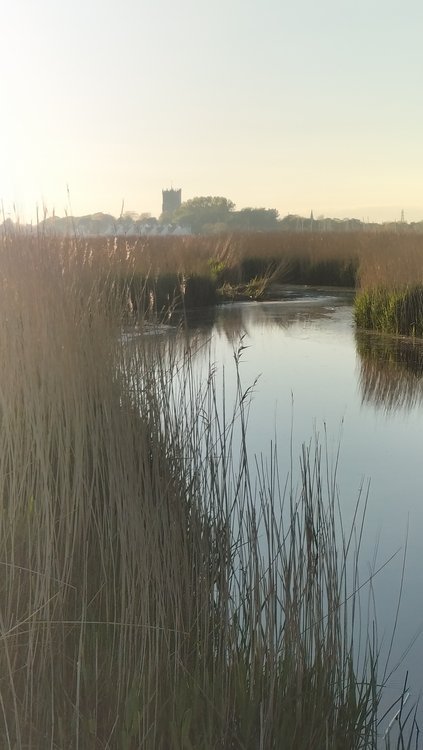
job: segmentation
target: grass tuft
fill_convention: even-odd
[[[357,326],[364,329],[372,329],[387,333],[406,336],[423,336],[423,286],[418,285],[404,288],[390,288],[380,287],[372,288],[362,291],[356,296],[354,313]]]

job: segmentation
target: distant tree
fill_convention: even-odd
[[[153,217],[150,212],[144,212],[139,215],[139,216],[136,222],[137,226],[143,227],[146,226],[153,226],[157,225],[158,221],[157,218]]]
[[[253,208],[246,208],[239,211],[233,212],[230,218],[230,227],[246,231],[269,231],[278,229],[278,221],[279,215],[277,209]]]
[[[228,226],[231,214],[235,208],[235,204],[228,199],[220,196],[201,196],[185,201],[172,215],[172,222],[183,226],[190,227],[193,232],[200,233],[204,231],[208,231],[217,224],[224,228]]]

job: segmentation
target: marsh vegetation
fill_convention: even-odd
[[[384,684],[372,614],[362,619],[357,565],[364,510],[359,503],[350,529],[342,524],[335,480],[318,445],[303,450],[299,487],[280,475],[275,453],[271,449],[253,483],[247,446],[250,388],[242,384],[239,368],[242,344],[235,353],[236,395],[233,408],[220,408],[212,368],[205,383],[197,383],[192,370],[193,350],[172,347],[172,341],[144,335],[139,322],[145,310],[131,284],[139,271],[137,246],[4,235],[0,247],[0,568],[0,745],[8,750],[30,748],[153,750],[292,748],[376,748],[382,716],[377,712]],[[397,706],[404,734],[413,733],[413,714]],[[122,332],[131,320],[138,325],[132,346]],[[152,258],[144,260],[151,276]]]
[[[367,294],[359,305],[364,309],[371,300],[363,323],[373,325],[380,312],[370,313],[380,289],[413,295],[412,289],[423,284],[422,262],[423,250],[423,235],[381,232],[322,233],[309,231],[301,233],[238,232],[207,236],[143,237],[120,237],[114,240],[99,238],[77,240],[98,274],[104,276],[105,268],[128,302],[132,313],[138,312],[143,316],[148,310],[165,314],[176,307],[187,309],[209,306],[223,300],[246,299],[267,299],[278,294],[277,287],[283,284],[334,286],[356,289]],[[39,242],[59,245],[70,241],[40,234]]]

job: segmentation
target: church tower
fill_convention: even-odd
[[[162,215],[171,214],[178,209],[181,205],[181,189],[176,190],[172,188],[166,190],[162,190]]]

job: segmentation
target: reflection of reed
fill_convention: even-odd
[[[213,331],[219,335],[225,337],[229,343],[233,344],[238,342],[241,336],[253,329],[280,328],[285,330],[299,322],[310,322],[322,319],[332,315],[334,309],[340,305],[350,304],[350,300],[346,293],[301,289],[292,290],[288,288],[280,292],[281,296],[278,301],[259,302],[231,303],[204,310],[196,310],[185,313],[184,320],[189,332],[200,331],[204,334],[209,334]]]
[[[410,409],[419,404],[423,403],[423,342],[371,333],[363,331],[356,331],[356,345],[360,360],[360,385],[363,403],[371,403],[383,408],[387,411],[399,409]]]
[[[248,334],[248,322],[245,313],[245,308],[256,303],[249,303],[223,306],[219,309],[216,317],[215,328],[216,333],[223,335],[232,346],[236,346],[243,335]]]
[[[248,328],[242,305],[232,304],[210,308],[203,310],[193,310],[187,311],[182,315],[177,313],[172,317],[172,322],[179,327],[189,342],[197,341],[197,344],[204,344],[211,336],[213,332],[225,337],[229,343],[235,344],[239,341],[240,337],[246,333]]]
[[[206,339],[213,333],[226,339],[229,344],[237,346],[240,338],[246,334],[248,335],[250,330],[257,328],[270,328],[279,327],[285,329],[299,320],[298,308],[294,312],[276,305],[272,314],[272,307],[267,305],[264,309],[260,303],[249,302],[223,305],[213,309],[213,317],[204,317],[203,311],[195,311],[194,315],[186,316],[185,320],[187,324],[186,333],[190,339],[194,336]]]

